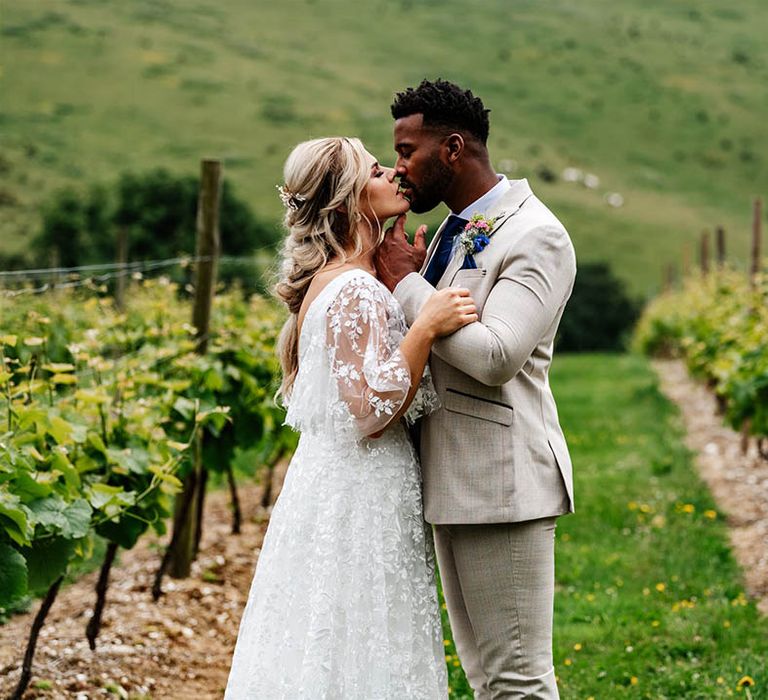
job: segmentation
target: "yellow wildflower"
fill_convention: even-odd
[[[659,592],[663,592],[666,588],[666,587],[665,583],[661,582],[660,582],[655,585],[655,589]]]
[[[710,519],[715,519],[717,516],[717,512],[714,510],[709,509],[704,512],[704,516]]]
[[[630,680],[631,685],[637,685],[639,680],[638,677],[634,676],[632,676]]]
[[[747,675],[745,675],[739,680],[737,684],[737,688],[741,688],[746,686],[746,687],[755,685],[753,678]]]

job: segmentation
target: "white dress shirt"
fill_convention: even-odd
[[[499,180],[496,185],[479,198],[467,206],[458,216],[469,221],[474,214],[480,214],[484,216],[491,209],[495,202],[507,192],[511,188],[511,184],[506,176],[502,174],[496,174]]]

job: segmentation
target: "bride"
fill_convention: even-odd
[[[356,138],[325,138],[298,144],[286,162],[281,198],[286,206],[283,276],[276,289],[291,313],[278,344],[283,370],[282,396],[287,408],[286,423],[302,433],[280,496],[274,507],[239,630],[225,696],[227,700],[253,700],[444,700],[448,693],[430,533],[423,520],[419,466],[401,416],[409,420],[437,409],[438,401],[425,367],[433,340],[478,319],[468,291],[448,288],[432,295],[409,330],[397,301],[376,278],[372,257],[383,236],[383,221],[406,212],[410,205],[399,191],[392,169],[381,167]]]

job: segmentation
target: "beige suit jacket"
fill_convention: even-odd
[[[478,268],[462,270],[463,255],[457,250],[436,288],[451,286],[469,288],[478,308],[481,319],[434,344],[429,366],[443,407],[423,420],[420,445],[426,521],[437,524],[516,522],[573,512],[572,466],[548,379],[556,330],[574,283],[576,268],[573,246],[563,225],[534,194],[525,179],[511,182],[512,187],[487,214],[487,218],[498,216],[489,245],[474,257]],[[420,274],[412,273],[400,282],[394,292],[411,324],[434,289]],[[439,238],[440,230],[431,243],[422,273],[426,270]]]

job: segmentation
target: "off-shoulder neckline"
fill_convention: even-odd
[[[302,338],[310,315],[320,299],[325,296],[328,289],[333,287],[338,281],[352,274],[365,276],[371,279],[378,285],[384,286],[376,277],[366,270],[362,268],[351,268],[340,273],[328,282],[324,286],[310,303],[304,315],[299,332],[298,344],[299,358],[301,354]]]

